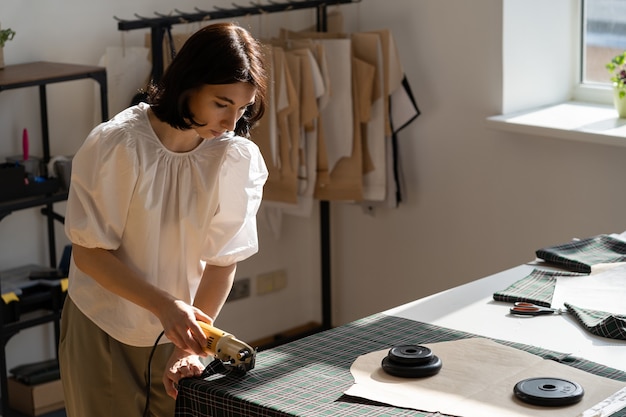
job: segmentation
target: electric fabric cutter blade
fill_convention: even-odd
[[[233,335],[223,331],[207,323],[202,322],[198,322],[208,339],[207,344],[204,348],[205,351],[221,361],[228,370],[234,370],[241,373],[254,369],[257,351],[244,342],[234,337]]]

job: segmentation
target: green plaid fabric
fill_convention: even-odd
[[[389,416],[444,417],[437,413],[427,413],[399,408],[342,394],[354,383],[349,367],[359,355],[401,344],[422,344],[476,337],[476,335],[397,317],[377,314],[343,326],[307,337],[257,354],[256,368],[244,375],[218,374],[202,379],[181,379],[176,405],[176,417],[230,416],[235,417],[279,417],[292,416],[315,417]],[[520,349],[601,376],[626,382],[626,373],[569,355],[517,343],[497,341],[502,344]],[[611,417],[626,417],[625,410],[615,413]]]
[[[494,300],[512,303],[519,302],[528,302],[550,308],[556,282],[556,276],[584,276],[589,274],[580,273],[549,271],[534,269],[530,274],[514,283],[502,291],[498,291],[493,294]],[[586,330],[595,335],[608,338],[626,340],[626,317],[605,312],[576,307],[566,303],[566,307]]]
[[[626,242],[606,234],[602,234],[588,238],[574,241],[559,245],[543,248],[536,251],[536,256],[541,259],[569,270],[577,272],[590,273],[592,265],[603,263],[613,263],[626,261]]]
[[[498,291],[493,294],[493,300],[513,303],[518,302],[528,302],[547,307],[550,307],[556,283],[556,276],[582,276],[587,274],[555,271],[549,271],[534,269],[530,274],[514,283],[502,291]]]
[[[568,309],[587,330],[596,335],[608,338],[626,340],[626,316],[613,314],[606,312],[591,310],[578,307],[565,303],[565,305]]]

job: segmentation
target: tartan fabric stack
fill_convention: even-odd
[[[626,262],[626,241],[606,234],[602,234],[588,238],[543,248],[536,251],[537,258],[541,259],[554,266],[565,269],[567,271],[551,271],[535,269],[529,275],[514,283],[507,288],[493,294],[494,300],[514,303],[519,301],[532,303],[550,308],[556,282],[556,277],[589,275],[593,265],[622,262]],[[581,325],[592,334],[606,338],[626,340],[626,316],[607,312],[587,309],[566,303],[567,310],[573,314]]]
[[[626,241],[617,238],[606,234],[602,234],[588,238],[574,241],[559,245],[543,248],[536,251],[537,257],[555,265],[574,272],[590,273],[592,266],[597,264],[622,262],[626,261]]]

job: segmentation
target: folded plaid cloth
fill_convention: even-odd
[[[536,256],[541,259],[569,270],[577,272],[590,273],[592,265],[604,263],[613,263],[626,261],[626,242],[606,234],[602,234],[596,236],[559,245],[543,248],[536,251]]]
[[[555,271],[549,271],[534,269],[530,274],[514,283],[504,290],[495,292],[493,295],[494,300],[513,303],[516,302],[528,302],[550,308],[556,282],[556,276],[576,276],[587,275],[582,273]]]
[[[567,308],[586,329],[595,335],[612,339],[626,340],[626,316],[618,315],[606,312],[586,309],[574,306],[568,303],[564,303]]]

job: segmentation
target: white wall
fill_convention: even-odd
[[[365,0],[358,4],[342,7],[349,30],[389,28],[393,31],[406,72],[423,114],[400,134],[401,159],[407,188],[405,200],[397,210],[377,210],[373,216],[350,204],[331,203],[334,324],[340,324],[532,260],[538,247],[605,232],[624,231],[625,193],[621,192],[626,149],[499,132],[485,128],[485,117],[500,113],[503,106],[503,5],[519,6],[523,0],[393,0],[385,2]],[[166,13],[174,7],[168,0],[91,2],[52,0],[37,3],[38,10],[20,0],[3,0],[0,4],[0,24],[19,32],[4,52],[7,64],[41,60],[96,64],[106,46],[122,44],[113,15],[132,18],[135,12],[148,17],[155,11]],[[319,318],[319,245],[317,217],[307,221],[287,218],[279,241],[261,224],[261,252],[239,267],[240,278],[285,267],[288,271],[289,286],[284,292],[228,303],[217,324],[241,338],[252,340]],[[68,83],[49,92],[51,133],[54,153],[69,153],[81,143],[93,124],[93,83],[80,81],[75,88]],[[0,267],[46,260],[45,233],[37,210],[13,214],[0,223]],[[0,156],[18,153],[21,128],[27,126],[38,137],[37,91],[20,90],[0,93]],[[313,21],[311,12],[241,20],[265,37],[282,25],[296,29]],[[31,335],[20,335],[8,343],[13,363],[45,353],[25,350],[42,343],[27,343]],[[184,0],[175,3],[180,10],[206,7],[200,1]],[[141,44],[141,35],[130,33],[123,38],[126,45]],[[225,0],[211,3],[229,7],[231,2]],[[535,62],[538,67],[555,65],[551,62]]]

